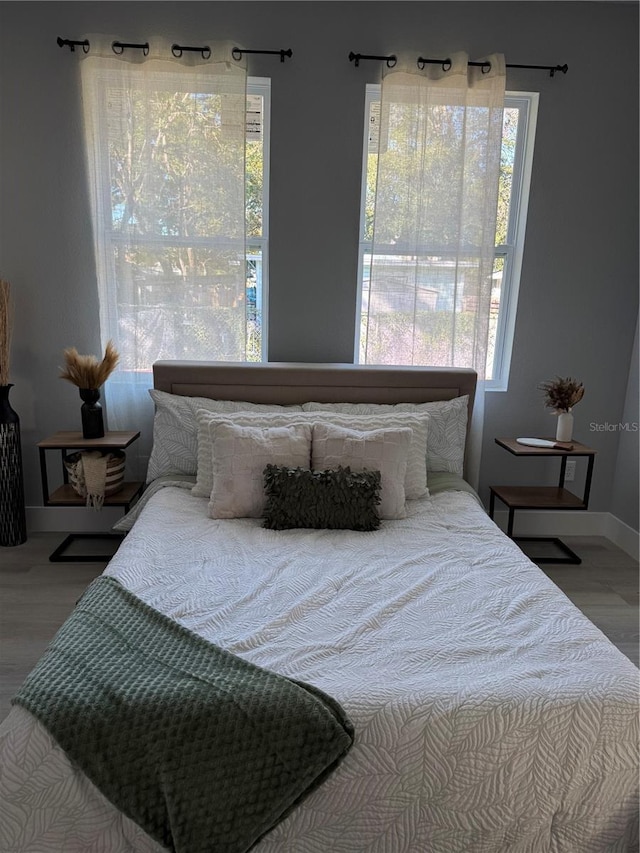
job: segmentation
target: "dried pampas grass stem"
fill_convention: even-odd
[[[11,337],[12,325],[12,317],[10,295],[10,285],[8,281],[0,280],[0,385],[9,385],[10,353]]]
[[[111,340],[106,345],[104,358],[99,362],[94,355],[80,355],[75,347],[69,348],[64,351],[65,363],[65,369],[61,368],[60,377],[83,389],[99,389],[108,378],[115,368],[119,359],[119,355]]]

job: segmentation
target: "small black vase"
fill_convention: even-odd
[[[88,439],[102,438],[105,434],[102,407],[99,401],[100,397],[100,393],[99,389],[79,389],[80,396],[83,401],[81,409],[82,426],[83,438]]]
[[[0,385],[0,546],[14,546],[24,543],[27,539],[20,431],[20,419],[9,403],[9,392],[12,385]]]

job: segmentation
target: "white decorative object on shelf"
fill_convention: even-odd
[[[516,439],[517,443],[528,446],[548,448],[555,448],[557,444],[553,441],[545,439],[535,438],[522,437]]]
[[[563,442],[571,441],[573,432],[573,424],[574,418],[570,410],[565,412],[560,412],[557,417],[556,441]]]

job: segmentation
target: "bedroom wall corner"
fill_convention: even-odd
[[[640,512],[639,489],[640,465],[639,461],[640,423],[639,388],[640,384],[639,363],[638,322],[637,323],[629,370],[625,403],[621,421],[617,424],[619,435],[616,465],[614,475],[611,506],[612,515],[638,533]]]

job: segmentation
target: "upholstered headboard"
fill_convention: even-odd
[[[469,421],[471,415],[477,379],[476,372],[470,369],[402,366],[365,366],[349,364],[293,363],[243,363],[180,361],[158,361],[153,365],[154,387],[165,392],[186,396],[199,396],[214,399],[239,400],[260,403],[299,404],[312,401],[319,402],[417,403],[451,399],[463,395],[469,395]]]

